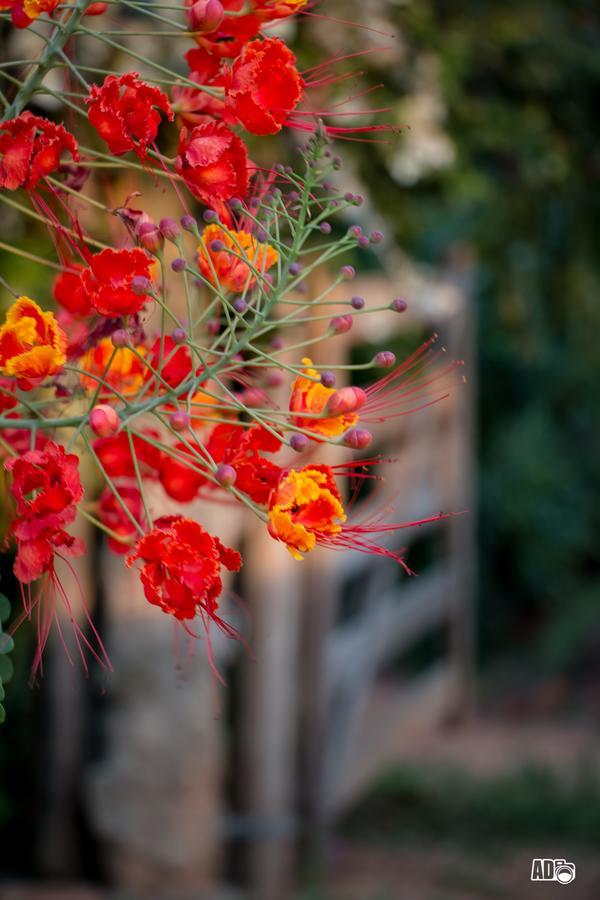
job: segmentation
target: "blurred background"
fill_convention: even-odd
[[[304,67],[370,48],[357,62],[356,92],[378,84],[376,93],[354,98],[345,110],[392,107],[385,117],[400,129],[387,143],[345,142],[337,186],[367,197],[348,223],[385,232],[383,243],[353,259],[361,274],[351,288],[375,306],[401,295],[409,305],[391,338],[388,319],[354,329],[336,352],[357,362],[371,357],[375,345],[406,355],[435,330],[452,356],[465,359],[467,380],[445,403],[380,428],[377,449],[399,461],[384,474],[391,518],[414,519],[448,508],[469,514],[401,537],[418,577],[409,580],[384,560],[320,553],[298,568],[242,518],[235,524],[214,513],[222,538],[240,541],[246,562],[244,580],[232,586],[243,599],[255,658],[220,648],[229,687],[215,695],[202,653],[175,649],[170,625],[137,602],[127,577],[98,543],[81,573],[117,672],[83,675],[54,647],[47,654],[44,678],[31,689],[28,682],[35,637],[22,628],[12,657],[15,671],[6,694],[7,721],[0,733],[0,898],[162,897],[277,900],[467,900],[547,898],[562,890],[584,900],[600,895],[599,689],[600,685],[599,493],[600,261],[600,9],[585,0],[451,0],[329,0],[310,15],[285,29]],[[47,274],[3,254],[3,277],[46,304],[49,300]],[[568,887],[530,884],[531,859],[560,858],[577,863],[577,879]],[[1,231],[49,256],[52,248],[44,234],[7,215]],[[273,158],[293,162],[298,135],[288,134],[272,147]],[[2,590],[16,597],[9,556],[2,557]]]

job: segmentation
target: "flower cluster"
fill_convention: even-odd
[[[189,73],[183,77],[158,62],[156,84],[133,71],[112,75],[78,63],[76,44],[55,54],[54,64],[77,76],[64,95],[70,130],[24,109],[37,78],[22,82],[0,126],[0,194],[22,190],[32,217],[46,225],[57,254],[51,261],[16,247],[15,252],[53,270],[46,295],[57,305],[54,312],[16,291],[0,329],[0,459],[7,477],[13,512],[10,535],[16,545],[15,574],[26,586],[43,577],[64,598],[54,561],[84,552],[83,544],[66,530],[79,513],[104,532],[111,549],[139,574],[146,600],[187,627],[197,618],[208,632],[212,623],[237,638],[220,605],[225,570],[237,573],[243,560],[194,518],[210,502],[251,509],[266,532],[298,561],[318,547],[380,554],[405,566],[401,551],[378,536],[407,526],[376,516],[361,522],[346,500],[346,483],[374,479],[379,457],[362,455],[377,436],[378,423],[421,409],[446,395],[456,368],[431,339],[400,365],[390,350],[379,351],[365,365],[325,366],[328,345],[348,333],[359,315],[395,316],[407,307],[399,297],[376,309],[346,289],[356,273],[350,263],[362,249],[374,252],[383,235],[340,222],[362,204],[362,198],[336,186],[341,161],[332,148],[332,137],[343,137],[353,129],[330,126],[302,107],[311,89],[329,83],[319,66],[302,73],[292,50],[279,38],[262,33],[269,24],[304,12],[305,0],[198,0],[186,4],[179,27],[195,45],[184,54]],[[109,14],[103,3],[71,8],[40,0],[0,1],[19,28],[41,16],[62,16],[42,65],[48,71],[62,31],[76,38],[81,14]],[[285,127],[310,133],[298,170],[280,163],[264,168],[249,159],[246,135],[272,136]],[[142,189],[117,198],[106,189],[105,172],[128,167]],[[161,191],[166,208],[181,212],[156,221],[133,201],[145,191]],[[86,455],[100,478],[82,487],[78,459]],[[325,465],[323,445],[335,445],[346,462]],[[329,274],[317,289],[312,275],[319,270]],[[105,223],[93,235],[93,214]],[[357,134],[386,126],[354,128]]]

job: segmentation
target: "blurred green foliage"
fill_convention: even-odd
[[[466,247],[475,251],[475,305],[479,334],[480,515],[479,526],[481,623],[483,653],[513,650],[534,639],[536,664],[568,669],[576,663],[588,639],[597,642],[600,625],[599,566],[600,408],[595,389],[600,380],[600,353],[597,346],[600,321],[600,7],[592,2],[547,0],[423,0],[385,6],[386,15],[403,40],[403,63],[383,70],[371,57],[371,79],[384,82],[380,98],[402,113],[402,102],[411,97],[422,60],[434,61],[437,97],[445,113],[438,124],[455,148],[453,164],[425,169],[416,180],[402,184],[394,174],[394,158],[411,132],[388,144],[351,144],[352,159],[375,206],[387,217],[395,240],[417,260],[440,265]]]
[[[355,838],[381,841],[384,834],[389,841],[430,839],[438,840],[441,834],[449,842],[464,842],[486,853],[493,853],[498,842],[518,842],[544,838],[561,839],[596,846],[600,837],[600,784],[592,769],[583,768],[569,781],[540,766],[529,766],[499,775],[477,777],[455,768],[430,769],[406,765],[389,771],[346,819],[342,830],[345,835]]]

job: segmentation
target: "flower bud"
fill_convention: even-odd
[[[349,265],[345,265],[340,268],[340,274],[343,280],[350,281],[354,279],[356,272],[353,266]]]
[[[222,23],[224,16],[224,9],[220,0],[196,0],[189,10],[188,15],[188,20],[192,31],[202,34],[210,34],[216,31]]]
[[[402,298],[396,298],[390,303],[390,308],[395,311],[400,313],[405,311],[407,308],[407,302]]]
[[[300,263],[296,261],[291,263],[288,270],[290,275],[294,276],[298,275],[302,268]]]
[[[239,314],[243,314],[247,309],[247,302],[242,298],[237,298],[233,303],[233,307],[235,311]]]
[[[197,229],[197,223],[193,216],[186,214],[180,219],[181,227],[185,230],[191,232],[195,232]]]
[[[227,464],[220,464],[215,473],[216,480],[221,486],[226,487],[232,486],[236,482],[237,474],[235,468]]]
[[[209,248],[212,252],[216,253],[221,252],[226,248],[224,242],[218,239],[214,239],[210,244]]]
[[[136,234],[140,245],[150,253],[155,254],[159,252],[163,245],[164,239],[157,225],[151,221],[143,221],[136,229]]]
[[[104,2],[94,2],[87,7],[82,15],[89,16],[97,16],[101,15],[107,11],[108,4]]]
[[[190,419],[188,413],[182,410],[178,410],[171,414],[169,418],[169,424],[174,431],[183,431],[189,427]]]
[[[221,329],[221,324],[219,320],[215,319],[209,319],[206,324],[206,329],[208,334],[214,336],[219,334]]]
[[[330,397],[326,409],[327,413],[333,416],[339,416],[355,412],[361,408],[365,403],[367,399],[367,395],[362,388],[350,386],[341,388]]]
[[[146,295],[150,293],[152,289],[152,282],[144,276],[137,275],[132,278],[131,283],[132,292],[138,295]]]
[[[165,239],[175,243],[181,234],[180,225],[173,219],[169,217],[165,217],[160,220],[159,227],[161,233]]]
[[[240,211],[243,207],[243,201],[238,197],[234,197],[229,200],[229,205],[231,210],[236,211]]]
[[[171,334],[171,338],[175,344],[182,344],[186,342],[187,338],[187,334],[183,328],[175,328]]]
[[[352,327],[353,323],[353,319],[351,315],[343,315],[332,318],[329,325],[331,331],[336,334],[342,334],[348,332]]]
[[[308,445],[310,440],[306,434],[295,432],[290,439],[290,446],[293,450],[297,452],[301,452],[305,450]]]
[[[351,304],[354,309],[359,310],[365,307],[365,299],[359,296],[355,296],[351,298]]]
[[[121,328],[114,331],[111,336],[111,338],[114,348],[121,349],[129,345],[129,334],[125,329]]]
[[[394,353],[390,351],[381,351],[376,354],[374,360],[375,364],[380,367],[385,368],[390,368],[394,365],[396,361],[396,357]]]
[[[372,435],[368,430],[360,428],[350,428],[343,434],[343,443],[347,446],[353,449],[364,449],[370,445],[373,439]]]
[[[171,264],[171,269],[175,272],[179,273],[185,270],[186,266],[186,260],[180,257],[176,257]]]
[[[203,220],[208,224],[214,223],[218,222],[218,215],[214,210],[208,209],[203,212]]]
[[[331,388],[335,387],[336,381],[336,376],[333,372],[329,371],[325,371],[321,373],[320,380],[321,384],[327,388]]]
[[[120,426],[120,419],[117,413],[112,407],[107,404],[97,404],[91,411],[89,415],[89,424],[92,431],[99,437],[108,437],[116,434]]]
[[[332,228],[331,224],[327,222],[323,222],[319,225],[319,229],[322,234],[327,235],[331,234]]]
[[[371,233],[370,238],[372,243],[379,243],[384,239],[384,235],[381,231],[377,230],[375,230]]]
[[[362,235],[358,238],[357,242],[358,246],[362,248],[366,248],[370,245],[370,241],[368,237],[366,235]]]

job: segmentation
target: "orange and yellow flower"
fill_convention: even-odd
[[[147,352],[144,346],[136,347],[136,352],[127,347],[116,349],[110,338],[104,338],[95,346],[86,351],[79,361],[80,368],[86,371],[90,375],[81,375],[81,381],[86,390],[95,391],[100,384],[101,391],[108,385],[125,395],[132,395],[137,393],[143,385],[148,372],[142,358]],[[101,377],[106,384],[102,385],[97,379]]]
[[[47,378],[57,373],[66,362],[67,336],[59,326],[53,313],[44,311],[30,298],[22,296],[15,301],[9,310],[4,323],[0,328],[0,374],[16,377],[18,386],[24,390],[28,390],[40,384]]]
[[[278,252],[267,243],[260,243],[254,235],[242,230],[232,231],[220,225],[212,224],[203,229],[202,238],[203,242],[198,249],[198,263],[201,273],[211,284],[233,292],[240,292],[253,286],[256,280],[252,269],[264,274],[278,261]],[[212,249],[217,241],[219,249]]]
[[[269,532],[272,537],[285,543],[290,554],[296,559],[303,559],[302,554],[311,551],[319,540],[327,540],[340,533],[346,517],[339,492],[331,469],[326,466],[315,465],[298,470],[293,469],[283,476],[271,497],[269,505]]]
[[[312,367],[312,360],[306,357],[302,359],[303,368],[303,374],[296,379],[292,387],[289,407],[291,412],[301,414],[292,418],[292,423],[296,426],[323,436],[327,438],[335,438],[340,436],[348,429],[355,426],[360,418],[356,412],[352,412],[331,416],[322,415],[336,390],[325,386],[319,381],[319,372]],[[315,418],[310,418],[310,413],[315,414]]]

